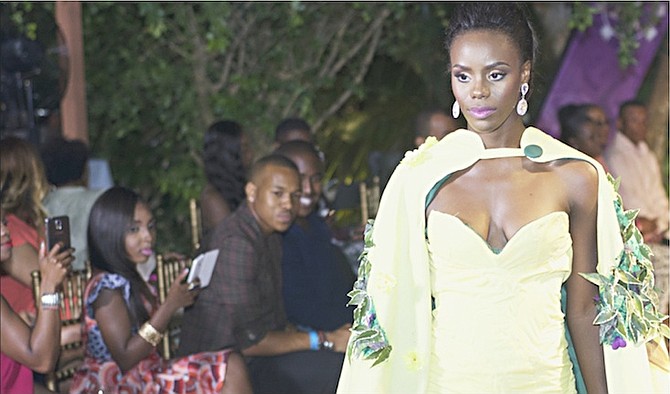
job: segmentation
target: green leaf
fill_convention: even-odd
[[[362,321],[362,318],[365,313],[365,311],[360,305],[354,309],[354,321],[356,322],[358,322]]]
[[[621,270],[617,270],[617,276],[620,281],[627,284],[632,285],[641,285],[641,282],[633,275],[626,271]]]
[[[600,274],[596,273],[579,273],[579,275],[583,277],[590,282],[598,286],[602,286],[606,283],[607,279],[607,278]]]
[[[634,222],[639,213],[639,209],[634,209],[632,210],[628,210],[625,212],[625,216],[628,221],[630,222]]]
[[[594,320],[593,324],[596,325],[600,325],[605,323],[615,318],[617,315],[616,311],[609,310],[605,310],[598,313],[598,314]]]
[[[670,327],[664,324],[662,324],[658,326],[658,330],[661,335],[666,338],[669,338],[670,340]]]
[[[575,2],[573,5],[573,11],[570,19],[567,25],[572,29],[576,29],[583,32],[584,31],[593,24],[593,15],[596,11],[596,9],[583,2]]]
[[[648,331],[650,327],[649,327],[648,323],[634,315],[631,318],[631,325],[633,329],[636,333],[644,333]]]
[[[373,367],[385,361],[389,356],[391,352],[392,348],[390,345],[380,350],[379,352],[375,353],[377,358],[375,362],[373,363]]]
[[[362,303],[364,296],[365,298],[367,294],[364,290],[354,289],[347,294],[350,298],[349,303],[348,301],[347,306],[354,305],[358,305]]]
[[[369,329],[357,335],[354,339],[354,343],[355,341],[357,343],[367,339],[372,338],[379,335],[378,331],[374,329]]]

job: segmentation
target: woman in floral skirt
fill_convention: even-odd
[[[251,389],[244,362],[240,355],[229,349],[216,352],[201,353],[168,361],[163,360],[156,350],[172,316],[178,309],[191,305],[200,290],[189,290],[188,284],[182,283],[187,273],[182,271],[171,287],[164,303],[159,306],[155,291],[140,277],[135,265],[144,263],[152,255],[155,238],[155,223],[149,208],[134,191],[116,186],[102,194],[93,206],[89,219],[88,240],[94,276],[88,284],[85,293],[85,327],[86,355],[84,363],[75,376],[71,388],[71,393],[89,393],[101,390],[107,393],[250,393]]]

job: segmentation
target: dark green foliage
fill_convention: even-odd
[[[445,69],[446,54],[441,43],[452,3],[379,2],[344,3],[334,2],[82,2],[89,130],[92,152],[110,161],[116,183],[136,189],[149,201],[159,224],[158,249],[191,253],[187,199],[198,196],[205,180],[200,155],[203,132],[211,122],[223,118],[236,119],[250,136],[257,158],[270,150],[275,125],[286,116],[301,116],[312,124],[319,144],[327,159],[327,177],[345,182],[369,178],[367,158],[371,150],[400,152],[412,148],[414,116],[426,106],[450,107],[453,102]],[[38,9],[53,15],[54,3],[8,3],[11,19],[29,33],[38,29],[32,17]],[[579,28],[590,25],[589,7],[575,8]],[[543,91],[541,85],[533,99],[540,102]],[[549,83],[553,70],[543,78]]]
[[[366,96],[365,77],[378,52],[392,16],[397,17],[406,6],[394,4],[300,3],[207,3],[83,3],[90,132],[92,145],[98,154],[109,159],[118,182],[137,189],[150,200],[160,224],[160,247],[188,251],[188,198],[198,196],[204,181],[199,155],[204,131],[208,124],[223,117],[237,119],[252,137],[257,157],[268,152],[276,123],[285,116],[302,116],[312,123],[321,141],[323,132],[345,106]],[[322,146],[328,154],[331,143]]]

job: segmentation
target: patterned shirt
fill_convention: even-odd
[[[277,233],[264,235],[247,205],[243,203],[238,209],[215,227],[207,243],[207,250],[219,249],[219,254],[209,286],[203,289],[194,305],[185,310],[180,340],[179,353],[183,355],[232,347],[244,349],[260,341],[271,330],[283,330],[286,324],[286,316],[283,303],[281,283],[281,235]]]
[[[125,278],[117,274],[107,273],[103,273],[95,276],[88,284],[85,299],[86,316],[85,314],[86,356],[96,359],[99,363],[112,360],[112,356],[104,341],[102,334],[96,320],[94,307],[92,307],[103,289],[108,289],[115,290],[120,289],[127,307],[129,307],[130,301],[130,282]],[[137,332],[137,327],[132,327],[132,333]]]

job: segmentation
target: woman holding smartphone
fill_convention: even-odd
[[[201,353],[168,361],[162,359],[156,349],[162,338],[170,320],[177,310],[192,304],[199,293],[198,289],[190,290],[185,280],[187,272],[182,272],[173,283],[163,304],[158,304],[155,290],[142,279],[135,266],[144,263],[153,253],[155,237],[155,222],[148,207],[134,191],[116,186],[103,193],[93,205],[89,219],[88,238],[90,258],[94,272],[85,292],[85,335],[86,352],[85,361],[75,376],[71,388],[71,393],[88,393],[102,390],[106,393],[180,393],[195,390],[204,393],[250,393],[251,389],[244,362],[240,355],[229,349],[216,352]]]
[[[46,247],[42,243],[39,254],[39,267],[42,279],[41,283],[42,297],[35,324],[31,329],[9,305],[4,297],[0,296],[0,334],[2,352],[0,354],[0,392],[9,394],[33,392],[33,377],[32,370],[45,374],[54,368],[59,354],[60,327],[59,296],[56,289],[62,282],[73,259],[71,250],[59,251],[61,245],[56,245],[46,254]],[[12,242],[4,212],[0,208],[0,264],[4,265],[12,257]]]
[[[35,148],[27,141],[17,137],[5,137],[0,144],[0,186],[2,190],[1,206],[5,213],[8,227],[13,239],[13,250],[10,258],[2,264],[0,282],[2,294],[13,310],[22,315],[26,321],[31,322],[35,313],[35,304],[31,287],[31,272],[38,269],[38,252],[43,232],[43,223],[47,214],[41,202],[48,190],[48,185],[41,160]]]

